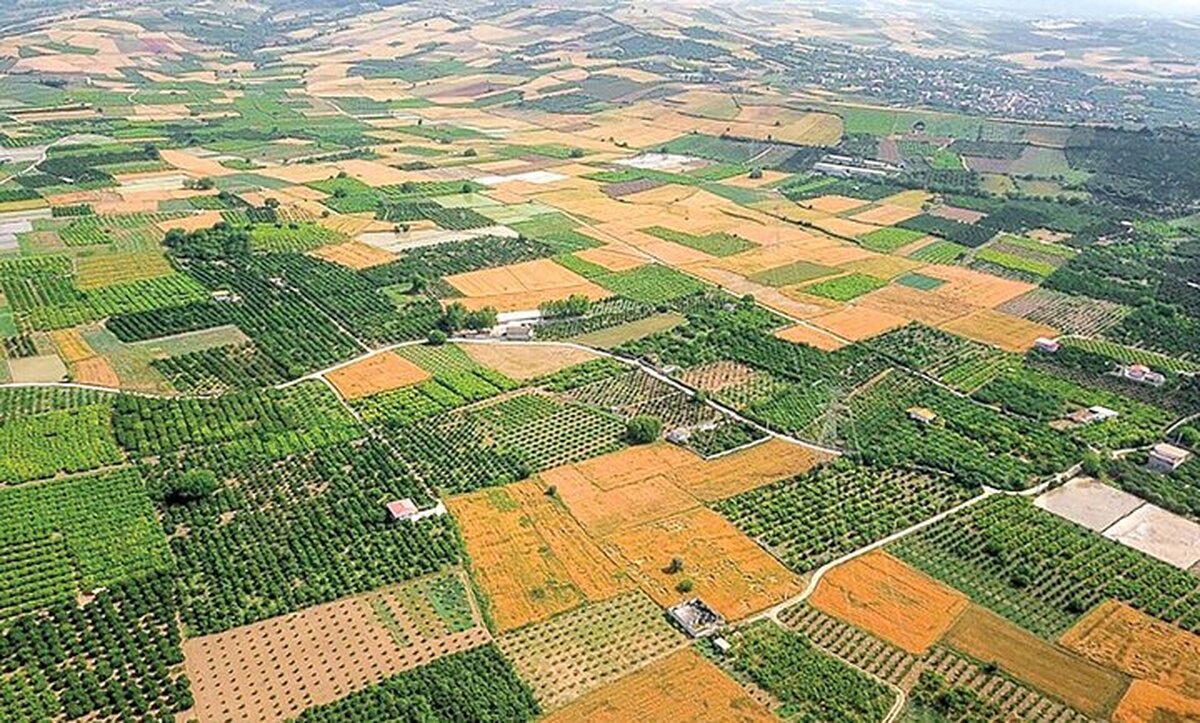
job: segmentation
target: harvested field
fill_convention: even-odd
[[[327,373],[325,377],[338,391],[343,398],[350,400],[417,384],[430,378],[431,374],[412,362],[392,352],[383,352]]]
[[[967,307],[981,307],[991,309],[1035,288],[1033,284],[1002,278],[960,267],[941,265],[931,265],[922,270],[926,275],[944,280],[946,284],[936,290],[938,296]]]
[[[977,211],[949,206],[940,206],[931,210],[930,214],[937,217],[969,224],[973,224],[983,218],[986,214]]]
[[[881,204],[919,210],[932,198],[932,194],[922,189],[914,189],[900,192],[882,199]]]
[[[791,476],[801,474],[825,460],[824,456],[806,447],[777,439],[770,439],[757,445],[711,460],[704,460],[681,448],[665,443],[633,447],[572,465],[541,473],[542,480],[553,485],[562,479],[575,484],[586,482],[599,491],[617,490],[642,484],[650,480],[664,480],[681,494],[688,493],[706,501],[721,499]],[[688,508],[682,505],[678,511]]]
[[[802,201],[801,205],[823,213],[834,214],[843,213],[867,205],[867,201],[839,195],[826,195]]]
[[[694,597],[699,597],[730,621],[741,619],[799,593],[801,581],[732,524],[713,511],[703,508],[697,508],[680,514],[622,530],[605,538],[601,544],[606,553],[622,562],[639,587],[664,608]],[[669,568],[673,558],[683,560],[683,570],[673,573]],[[684,579],[692,582],[690,590],[679,588]]]
[[[592,536],[602,537],[626,528],[663,518],[698,506],[698,500],[677,487],[665,474],[646,477],[625,485],[604,489],[593,483],[574,466],[543,471],[540,476],[544,486],[555,486],[560,497],[572,514]]]
[[[210,228],[223,220],[220,211],[207,211],[205,212],[159,222],[155,225],[164,233],[176,229],[187,232]]]
[[[485,644],[491,636],[481,625],[462,574],[455,572],[332,602],[216,634],[189,639],[184,642],[185,667],[197,705],[191,711],[203,720],[278,721],[294,717],[306,708],[336,700],[391,676],[448,654]]]
[[[76,328],[50,331],[48,335],[58,350],[59,355],[66,363],[78,362],[96,355]]]
[[[544,723],[626,723],[630,721],[667,720],[682,723],[748,723],[754,721],[773,721],[778,719],[770,711],[752,698],[734,681],[691,649],[680,651],[649,665],[610,684],[585,695],[544,719]]]
[[[121,382],[116,372],[107,358],[100,356],[95,356],[75,362],[72,366],[71,377],[74,382],[111,388],[115,389],[120,387]]]
[[[943,636],[967,607],[967,599],[959,593],[930,578],[881,551],[874,551],[835,568],[826,574],[809,600],[813,607],[859,627],[911,653],[922,654]]]
[[[577,336],[570,339],[573,343],[601,349],[611,349],[631,341],[674,328],[687,320],[682,315],[674,312],[668,312],[654,315],[638,320]]]
[[[474,566],[473,576],[488,597],[491,614],[499,631],[511,630],[572,608],[583,602],[602,600],[630,588],[631,584],[603,554],[557,501],[545,494],[544,488],[531,481],[449,498],[448,506],[461,527],[464,540]]]
[[[1007,351],[1022,353],[1030,349],[1037,338],[1046,337],[1052,338],[1058,336],[1058,331],[1054,328],[989,309],[984,309],[940,325],[943,330],[998,347]],[[936,294],[945,286],[929,293]]]
[[[624,271],[647,264],[647,260],[632,253],[612,247],[596,247],[575,252],[575,256],[615,272]]]
[[[575,365],[596,359],[596,355],[588,351],[568,346],[541,344],[468,344],[459,345],[468,356],[480,365],[494,369],[512,379],[525,380],[547,375]]]
[[[504,634],[497,639],[497,644],[532,688],[545,711],[552,711],[589,692],[639,669],[686,646],[687,639],[668,624],[660,608],[641,592],[629,592],[601,602],[588,604],[545,621]]]
[[[1200,699],[1200,639],[1197,635],[1151,617],[1118,601],[1107,601],[1093,610],[1065,633],[1059,641],[1062,645],[1083,655],[1096,663],[1196,699]]]
[[[848,239],[854,239],[879,228],[873,225],[858,222],[847,218],[835,217],[823,218],[813,222],[814,226],[832,235]]]
[[[976,605],[971,605],[958,619],[942,641],[947,645],[980,661],[993,662],[1010,675],[1095,718],[1104,718],[1115,708],[1126,688],[1127,682],[1122,676],[1073,653],[1046,642],[995,614]]]
[[[396,255],[386,250],[355,241],[350,241],[344,243],[320,247],[309,252],[312,256],[342,265],[355,270],[369,268],[387,263],[396,259]]]
[[[880,226],[891,226],[920,215],[919,205],[915,209],[911,207],[883,203],[856,214],[850,217],[853,221]]]
[[[957,301],[937,296],[929,292],[898,284],[893,284],[854,300],[856,307],[861,310],[868,309],[923,323],[934,326],[962,316],[974,310]]]
[[[1111,718],[1114,723],[1183,723],[1200,720],[1200,698],[1187,697],[1144,681],[1134,680]]]
[[[549,259],[541,259],[508,266],[469,272],[446,277],[446,281],[466,297],[462,302],[469,310],[492,307],[501,312],[534,309],[546,301],[565,299],[578,293],[594,301],[611,296],[611,292],[589,281]]]
[[[795,343],[804,344],[825,351],[833,351],[845,346],[845,342],[837,337],[806,324],[797,324],[776,332],[774,335],[778,338]]]
[[[856,306],[851,306],[821,316],[813,317],[809,322],[836,335],[852,341],[861,341],[908,324],[908,319],[887,312]]]

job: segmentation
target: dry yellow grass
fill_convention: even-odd
[[[869,202],[859,199],[837,195],[827,195],[799,202],[800,204],[813,210],[829,214],[837,214],[842,213],[865,206]]]
[[[1108,601],[1089,613],[1062,636],[1061,644],[1084,655],[1095,662],[1193,698],[1200,698],[1200,636],[1156,619],[1117,601]]]
[[[812,318],[809,322],[840,337],[854,341],[864,340],[905,325],[909,320],[897,315],[860,306],[849,306],[833,312]]]
[[[586,350],[573,347],[552,345],[514,344],[463,344],[459,346],[477,363],[496,370],[512,379],[527,380],[553,373],[568,367],[583,363],[597,358],[595,354]]]
[[[68,363],[78,362],[94,356],[94,352],[83,338],[77,328],[64,329],[49,332],[49,336],[57,349],[61,358]]]
[[[615,246],[605,246],[577,251],[574,255],[584,260],[601,266],[611,271],[623,271],[639,267],[646,264],[647,260],[628,251]]]
[[[1037,338],[1045,337],[1052,338],[1060,333],[1055,328],[989,309],[984,309],[965,316],[952,320],[941,325],[944,330],[1014,352],[1024,352],[1030,349]]]
[[[993,662],[1010,675],[1097,719],[1104,718],[1115,708],[1126,688],[1127,680],[1120,675],[1058,646],[1048,643],[999,616],[976,605],[971,605],[959,618],[944,638],[944,643],[978,660]]]
[[[597,601],[632,587],[630,582],[587,536],[577,522],[570,517],[560,503],[545,494],[542,487],[529,481],[449,498],[448,506],[461,527],[466,547],[474,566],[473,575],[490,600],[492,616],[501,632],[544,619],[588,600]]]
[[[622,529],[604,539],[602,547],[611,556],[624,562],[625,568],[642,590],[664,607],[698,596],[729,620],[739,620],[797,594],[801,588],[800,580],[731,523],[707,508],[696,508],[673,516]],[[685,563],[682,572],[670,572],[668,566],[675,557]],[[682,592],[678,587],[682,580],[692,580],[692,589]]]
[[[1187,697],[1172,691],[1141,680],[1134,680],[1111,718],[1114,723],[1193,723],[1200,720],[1200,699]]]
[[[923,264],[902,257],[883,255],[873,255],[842,264],[838,267],[845,271],[862,273],[882,279],[888,280],[912,271],[922,266]]]
[[[796,324],[796,325],[784,328],[775,333],[776,337],[790,342],[803,344],[826,351],[832,351],[845,346],[845,342],[821,330],[805,324]]]
[[[356,241],[350,241],[344,243],[324,246],[309,252],[312,256],[343,265],[356,270],[369,268],[394,261],[397,256],[391,252]]]
[[[607,298],[612,293],[548,259],[542,259],[506,266],[448,276],[445,280],[465,296],[461,301],[469,309],[492,307],[502,312],[537,308],[543,302],[563,299],[579,294],[593,300]]]
[[[406,359],[392,352],[383,352],[327,373],[325,377],[345,399],[351,400],[420,383],[430,378],[430,373]]]
[[[810,604],[824,612],[844,620],[914,654],[922,654],[945,634],[969,604],[964,596],[908,566],[884,552],[875,551],[834,568],[824,576],[810,600]]]
[[[685,649],[621,678],[615,682],[586,694],[544,719],[544,723],[626,723],[630,721],[662,720],[677,723],[751,723],[777,720],[776,716],[752,698],[735,682],[714,665],[702,658],[693,650]]]

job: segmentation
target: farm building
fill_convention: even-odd
[[[1153,371],[1149,368],[1140,364],[1135,364],[1122,367],[1119,372],[1122,377],[1128,380],[1157,387],[1163,385],[1166,380],[1164,375]]]
[[[1097,405],[1084,409],[1079,409],[1067,415],[1067,419],[1072,422],[1079,425],[1087,425],[1102,422],[1110,419],[1114,419],[1120,416],[1118,412],[1106,407]]]
[[[1042,352],[1051,353],[1055,353],[1059,351],[1061,347],[1060,343],[1058,341],[1044,337],[1040,337],[1035,340],[1034,345],[1035,349]]]
[[[909,419],[924,425],[931,425],[938,419],[938,415],[933,411],[927,408],[921,407],[911,407],[906,412]]]
[[[1147,468],[1152,471],[1167,473],[1173,472],[1185,463],[1191,455],[1185,450],[1170,444],[1160,443],[1153,447],[1148,457]]]
[[[681,446],[687,444],[691,437],[691,431],[683,426],[679,428],[673,429],[664,436],[666,440],[674,444]]]
[[[409,498],[399,499],[387,503],[386,508],[392,520],[401,520],[410,519],[420,511],[417,505]]]
[[[447,510],[443,502],[439,501],[435,506],[421,511],[416,504],[409,497],[387,503],[386,508],[393,521],[415,521],[434,516],[446,515]]]
[[[704,637],[714,633],[725,624],[724,618],[697,597],[679,604],[669,609],[670,616],[677,623],[692,637]]]

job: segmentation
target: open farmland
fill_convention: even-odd
[[[462,573],[451,573],[365,594],[227,631],[191,639],[184,645],[185,667],[195,689],[197,716],[214,719],[275,721],[287,719],[309,707],[329,703],[405,670],[424,665],[443,656],[486,644],[490,637],[480,623]]]
[[[512,660],[515,667],[530,684],[544,709],[554,710],[591,691],[681,649],[686,643],[685,638],[665,622],[659,608],[641,593],[632,592],[578,608],[541,623],[527,626],[499,637],[496,643]]]
[[[1195,93],[1200,23],[1188,3],[1079,9],[1066,23],[1035,2],[983,9],[984,0],[930,4],[580,3],[19,0],[0,4],[0,722],[676,721],[1166,723],[1200,718],[1200,94]]]

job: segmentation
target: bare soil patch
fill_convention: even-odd
[[[526,380],[550,374],[597,358],[594,353],[573,347],[549,345],[489,344],[463,344],[459,346],[469,356],[481,365],[492,368],[513,379]]]

